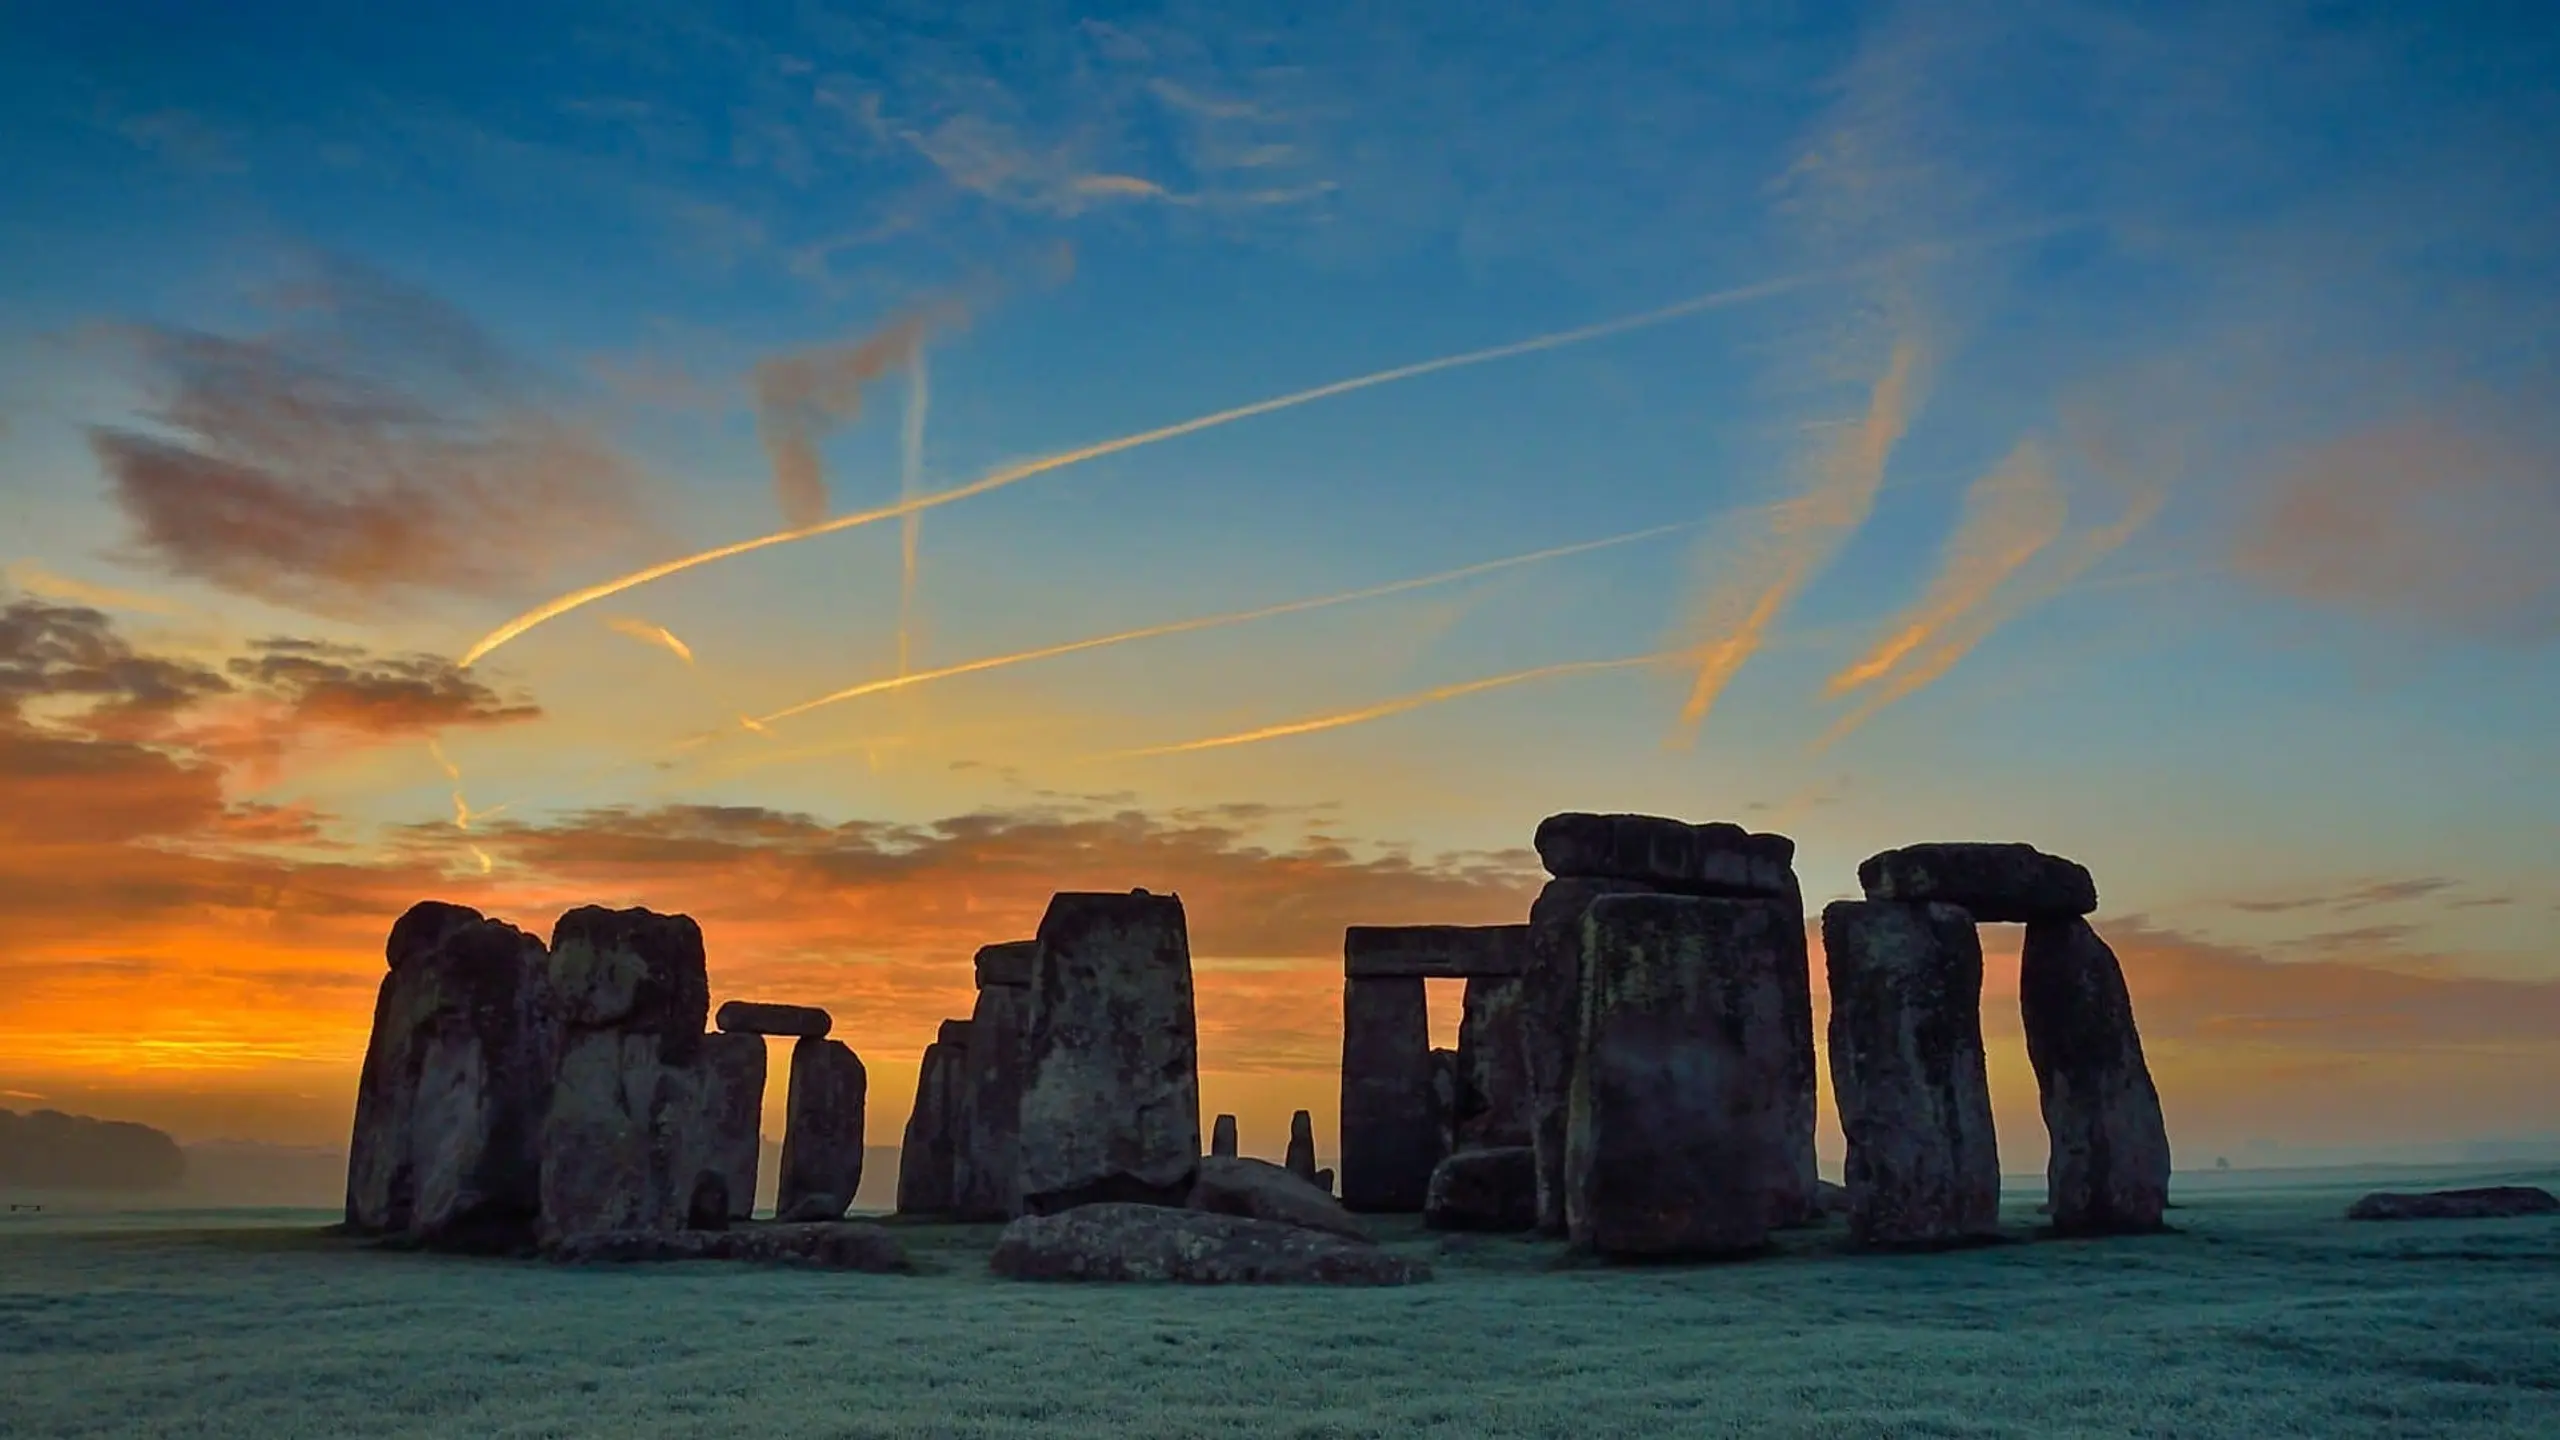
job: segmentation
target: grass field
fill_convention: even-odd
[[[926,1275],[878,1277],[701,1265],[586,1269],[377,1252],[317,1232],[329,1215],[283,1211],[15,1216],[0,1224],[0,1436],[1202,1436],[2511,1436],[2560,1436],[2560,1219],[2351,1225],[2339,1213],[2363,1189],[2500,1181],[2560,1185],[2560,1173],[2509,1170],[2422,1175],[2181,1177],[2177,1235],[2104,1242],[2033,1241],[2035,1192],[2014,1193],[2012,1245],[1929,1257],[1844,1256],[1836,1228],[1791,1236],[1784,1255],[1737,1265],[1634,1269],[1561,1266],[1554,1245],[1507,1239],[1444,1240],[1403,1221],[1378,1227],[1390,1244],[1434,1259],[1434,1283],[1390,1290],[1039,1286],[996,1281],[983,1270],[994,1227],[898,1226]]]

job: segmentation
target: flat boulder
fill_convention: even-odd
[[[1527,964],[1525,924],[1484,926],[1434,925],[1392,926],[1349,926],[1345,932],[1345,974],[1347,978],[1421,978],[1464,979],[1477,976],[1515,976],[1524,972]]]
[[[1352,1214],[1328,1192],[1320,1191],[1285,1168],[1251,1158],[1214,1156],[1204,1159],[1186,1205],[1191,1210],[1242,1217],[1320,1231],[1362,1241],[1370,1238]]]
[[[715,1023],[720,1032],[804,1038],[822,1038],[829,1034],[833,1023],[830,1013],[819,1007],[731,1000],[722,1004],[717,1011]]]
[[[2412,1193],[2378,1192],[2364,1196],[2350,1206],[2345,1217],[2354,1220],[2496,1219],[2560,1213],[2560,1197],[2534,1186],[2491,1186]]]
[[[2094,880],[2086,867],[2020,843],[1926,843],[1884,851],[1863,861],[1857,873],[1867,900],[1954,904],[1984,923],[2019,923],[2086,916],[2098,907]]]
[[[867,1222],[838,1221],[815,1223],[764,1222],[718,1231],[606,1231],[578,1237],[553,1247],[549,1258],[565,1264],[627,1263],[714,1260],[869,1273],[907,1273],[914,1268],[896,1238],[883,1227]]]
[[[1569,812],[1547,816],[1538,826],[1532,843],[1549,874],[1560,879],[1618,880],[1643,884],[1673,893],[1732,898],[1784,898],[1793,892],[1794,841],[1782,835],[1754,833],[1727,822],[1693,824],[1661,816]]]
[[[1179,898],[1144,893],[1064,892],[1054,895],[1041,922],[1024,1056],[1024,1089],[1019,1113],[1018,1182],[1024,1212],[1036,1215],[1105,1200],[1180,1205],[1189,1193],[1200,1159],[1197,1030],[1185,915]]]
[[[1432,1174],[1423,1214],[1426,1226],[1439,1230],[1513,1233],[1534,1230],[1537,1222],[1536,1162],[1532,1147],[1519,1145],[1458,1152],[1443,1159]]]
[[[1369,1242],[1277,1222],[1195,1210],[1118,1202],[1091,1204],[1015,1220],[1001,1233],[989,1266],[995,1274],[1012,1279],[1217,1284],[1281,1284],[1402,1285],[1430,1279],[1429,1265],[1386,1251]]]

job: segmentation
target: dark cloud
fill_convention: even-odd
[[[2277,914],[2317,909],[2345,913],[2380,905],[2409,902],[2457,888],[2461,882],[2441,875],[2359,881],[2336,889],[2315,891],[2289,896],[2242,898],[2227,902],[2230,908],[2252,913]],[[2450,906],[2484,903],[2477,901],[2447,901]]]
[[[252,643],[250,654],[228,661],[228,673],[246,687],[285,701],[296,725],[324,727],[383,737],[425,735],[449,727],[505,724],[540,717],[540,707],[528,700],[510,700],[445,659],[428,655],[382,658],[356,647],[289,638],[273,638]]]
[[[138,654],[116,631],[110,618],[95,609],[16,597],[0,610],[0,719],[16,715],[28,700],[76,696],[124,712],[167,714],[204,697],[228,692],[232,687],[219,673],[195,664]]]
[[[315,278],[273,296],[286,321],[272,332],[241,339],[159,326],[121,329],[142,364],[157,433],[111,426],[92,430],[91,443],[141,552],[170,572],[278,603],[334,614],[368,612],[394,592],[515,593],[538,584],[551,566],[628,534],[636,514],[634,474],[596,435],[539,407],[544,384],[462,315],[428,296],[347,264],[327,264]]]

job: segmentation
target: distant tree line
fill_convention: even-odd
[[[107,1121],[45,1109],[25,1114],[0,1108],[0,1187],[121,1190],[165,1190],[181,1184],[187,1169],[185,1154],[171,1135],[139,1123]]]

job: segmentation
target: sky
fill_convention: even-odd
[[[389,922],[419,898],[467,903],[537,933],[581,902],[688,912],[705,928],[714,997],[823,1003],[870,1068],[872,1144],[895,1144],[935,1024],[968,1009],[975,948],[1031,934],[1052,891],[1140,886],[1183,896],[1195,964],[1205,1111],[1240,1114],[1247,1151],[1277,1151],[1301,1106],[1333,1144],[1344,925],[1517,922],[1542,879],[1527,842],[1550,811],[1640,810],[1791,834],[1810,908],[1853,895],[1860,858],[1923,839],[2025,840],[2092,868],[2183,1166],[2442,1143],[2560,1145],[2559,569],[2560,22],[2544,4],[2113,4],[1233,6],[458,4],[425,15],[128,1],[0,16],[0,969],[0,1102],[153,1122],[185,1138],[343,1145]],[[2038,1169],[2045,1145],[2015,1014],[2015,928],[1986,926],[1986,1023],[2005,1166]]]

